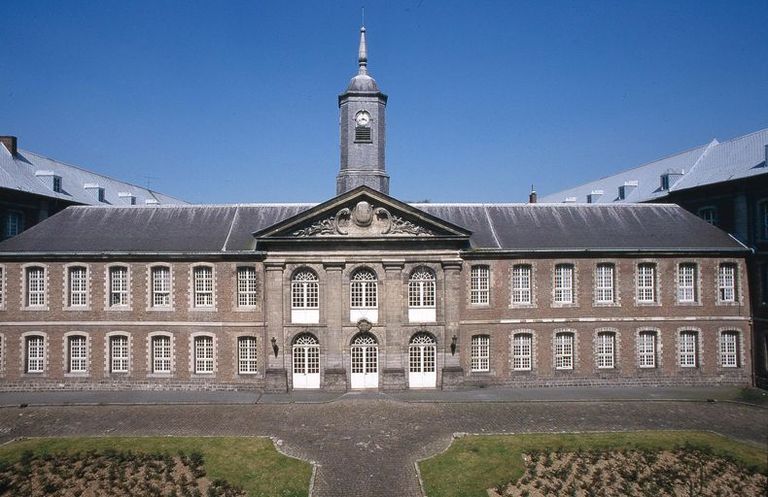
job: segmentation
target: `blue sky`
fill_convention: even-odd
[[[2,0],[3,23],[0,29],[0,134],[18,135],[19,147],[139,184],[150,181],[153,188],[198,203],[322,201],[334,195],[339,160],[337,96],[355,73],[360,8],[365,2],[370,71],[389,98],[387,163],[393,195],[403,200],[525,202],[532,182],[542,195],[707,142],[713,138],[725,139],[768,127],[768,1],[543,2],[422,0],[396,2],[324,1],[261,2],[137,1],[50,2]]]

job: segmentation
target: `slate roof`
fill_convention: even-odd
[[[566,202],[567,198],[578,203],[586,203],[588,194],[602,189],[603,193],[593,204],[643,202],[662,199],[670,193],[697,187],[768,173],[765,148],[768,143],[768,128],[723,142],[716,139],[707,144],[593,181],[541,197],[540,201],[553,203]],[[669,190],[660,190],[660,176],[669,171],[685,173],[671,184]],[[624,199],[618,199],[618,188],[628,181],[637,181],[639,185]]]
[[[471,248],[477,250],[498,250],[528,252],[558,251],[746,251],[745,247],[724,232],[675,205],[666,204],[617,205],[488,204],[410,204],[415,208],[471,231]],[[126,207],[70,207],[17,236],[0,243],[0,254],[21,253],[55,254],[60,253],[228,253],[254,250],[254,239],[252,234],[311,208],[316,204],[246,204],[240,205]]]
[[[100,204],[115,205],[126,205],[126,200],[118,195],[122,192],[134,194],[136,205],[145,205],[148,201],[160,204],[186,204],[186,202],[168,195],[122,181],[42,156],[26,150],[18,149],[17,155],[13,156],[4,146],[0,144],[0,188],[15,190],[86,205]],[[48,171],[62,178],[62,192],[56,192],[46,182],[45,177],[35,176],[38,171]],[[84,188],[84,184],[95,184],[104,189],[105,202],[99,202],[94,192]]]

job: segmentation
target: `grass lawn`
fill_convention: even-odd
[[[715,454],[728,455],[746,466],[755,466],[764,472],[768,469],[768,453],[764,450],[709,433],[701,432],[670,432],[651,431],[645,432],[577,434],[545,434],[468,436],[456,439],[448,450],[444,453],[419,463],[419,467],[428,497],[487,497],[487,489],[520,479],[525,470],[521,454],[533,450],[554,449],[575,450],[580,448],[584,450],[642,449],[649,450],[668,450],[685,444],[711,449]]]
[[[198,452],[204,455],[206,473],[213,479],[223,479],[246,490],[250,497],[307,497],[312,470],[310,463],[288,457],[277,452],[271,440],[266,438],[224,437],[94,437],[90,438],[44,438],[20,440],[0,447],[0,462],[13,464],[18,461],[24,452],[31,451],[34,455],[53,454],[63,452],[79,452],[112,450],[151,453],[166,453],[174,455],[181,451],[187,453]]]

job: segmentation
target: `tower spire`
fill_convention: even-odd
[[[363,24],[360,29],[360,38],[358,58],[359,69],[358,74],[361,75],[367,75],[367,50],[365,34],[366,30]]]

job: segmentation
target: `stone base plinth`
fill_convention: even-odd
[[[324,370],[324,379],[322,388],[324,391],[339,392],[343,392],[347,390],[347,379],[346,370],[342,368],[336,369],[329,369]]]
[[[383,370],[382,374],[381,387],[384,391],[401,391],[407,389],[407,383],[405,370],[401,368],[389,368]]]
[[[442,390],[456,390],[464,385],[464,374],[463,369],[459,366],[449,366],[442,369]]]
[[[264,391],[267,393],[284,393],[288,391],[287,371],[281,368],[279,369],[267,369],[265,373],[265,382]]]

